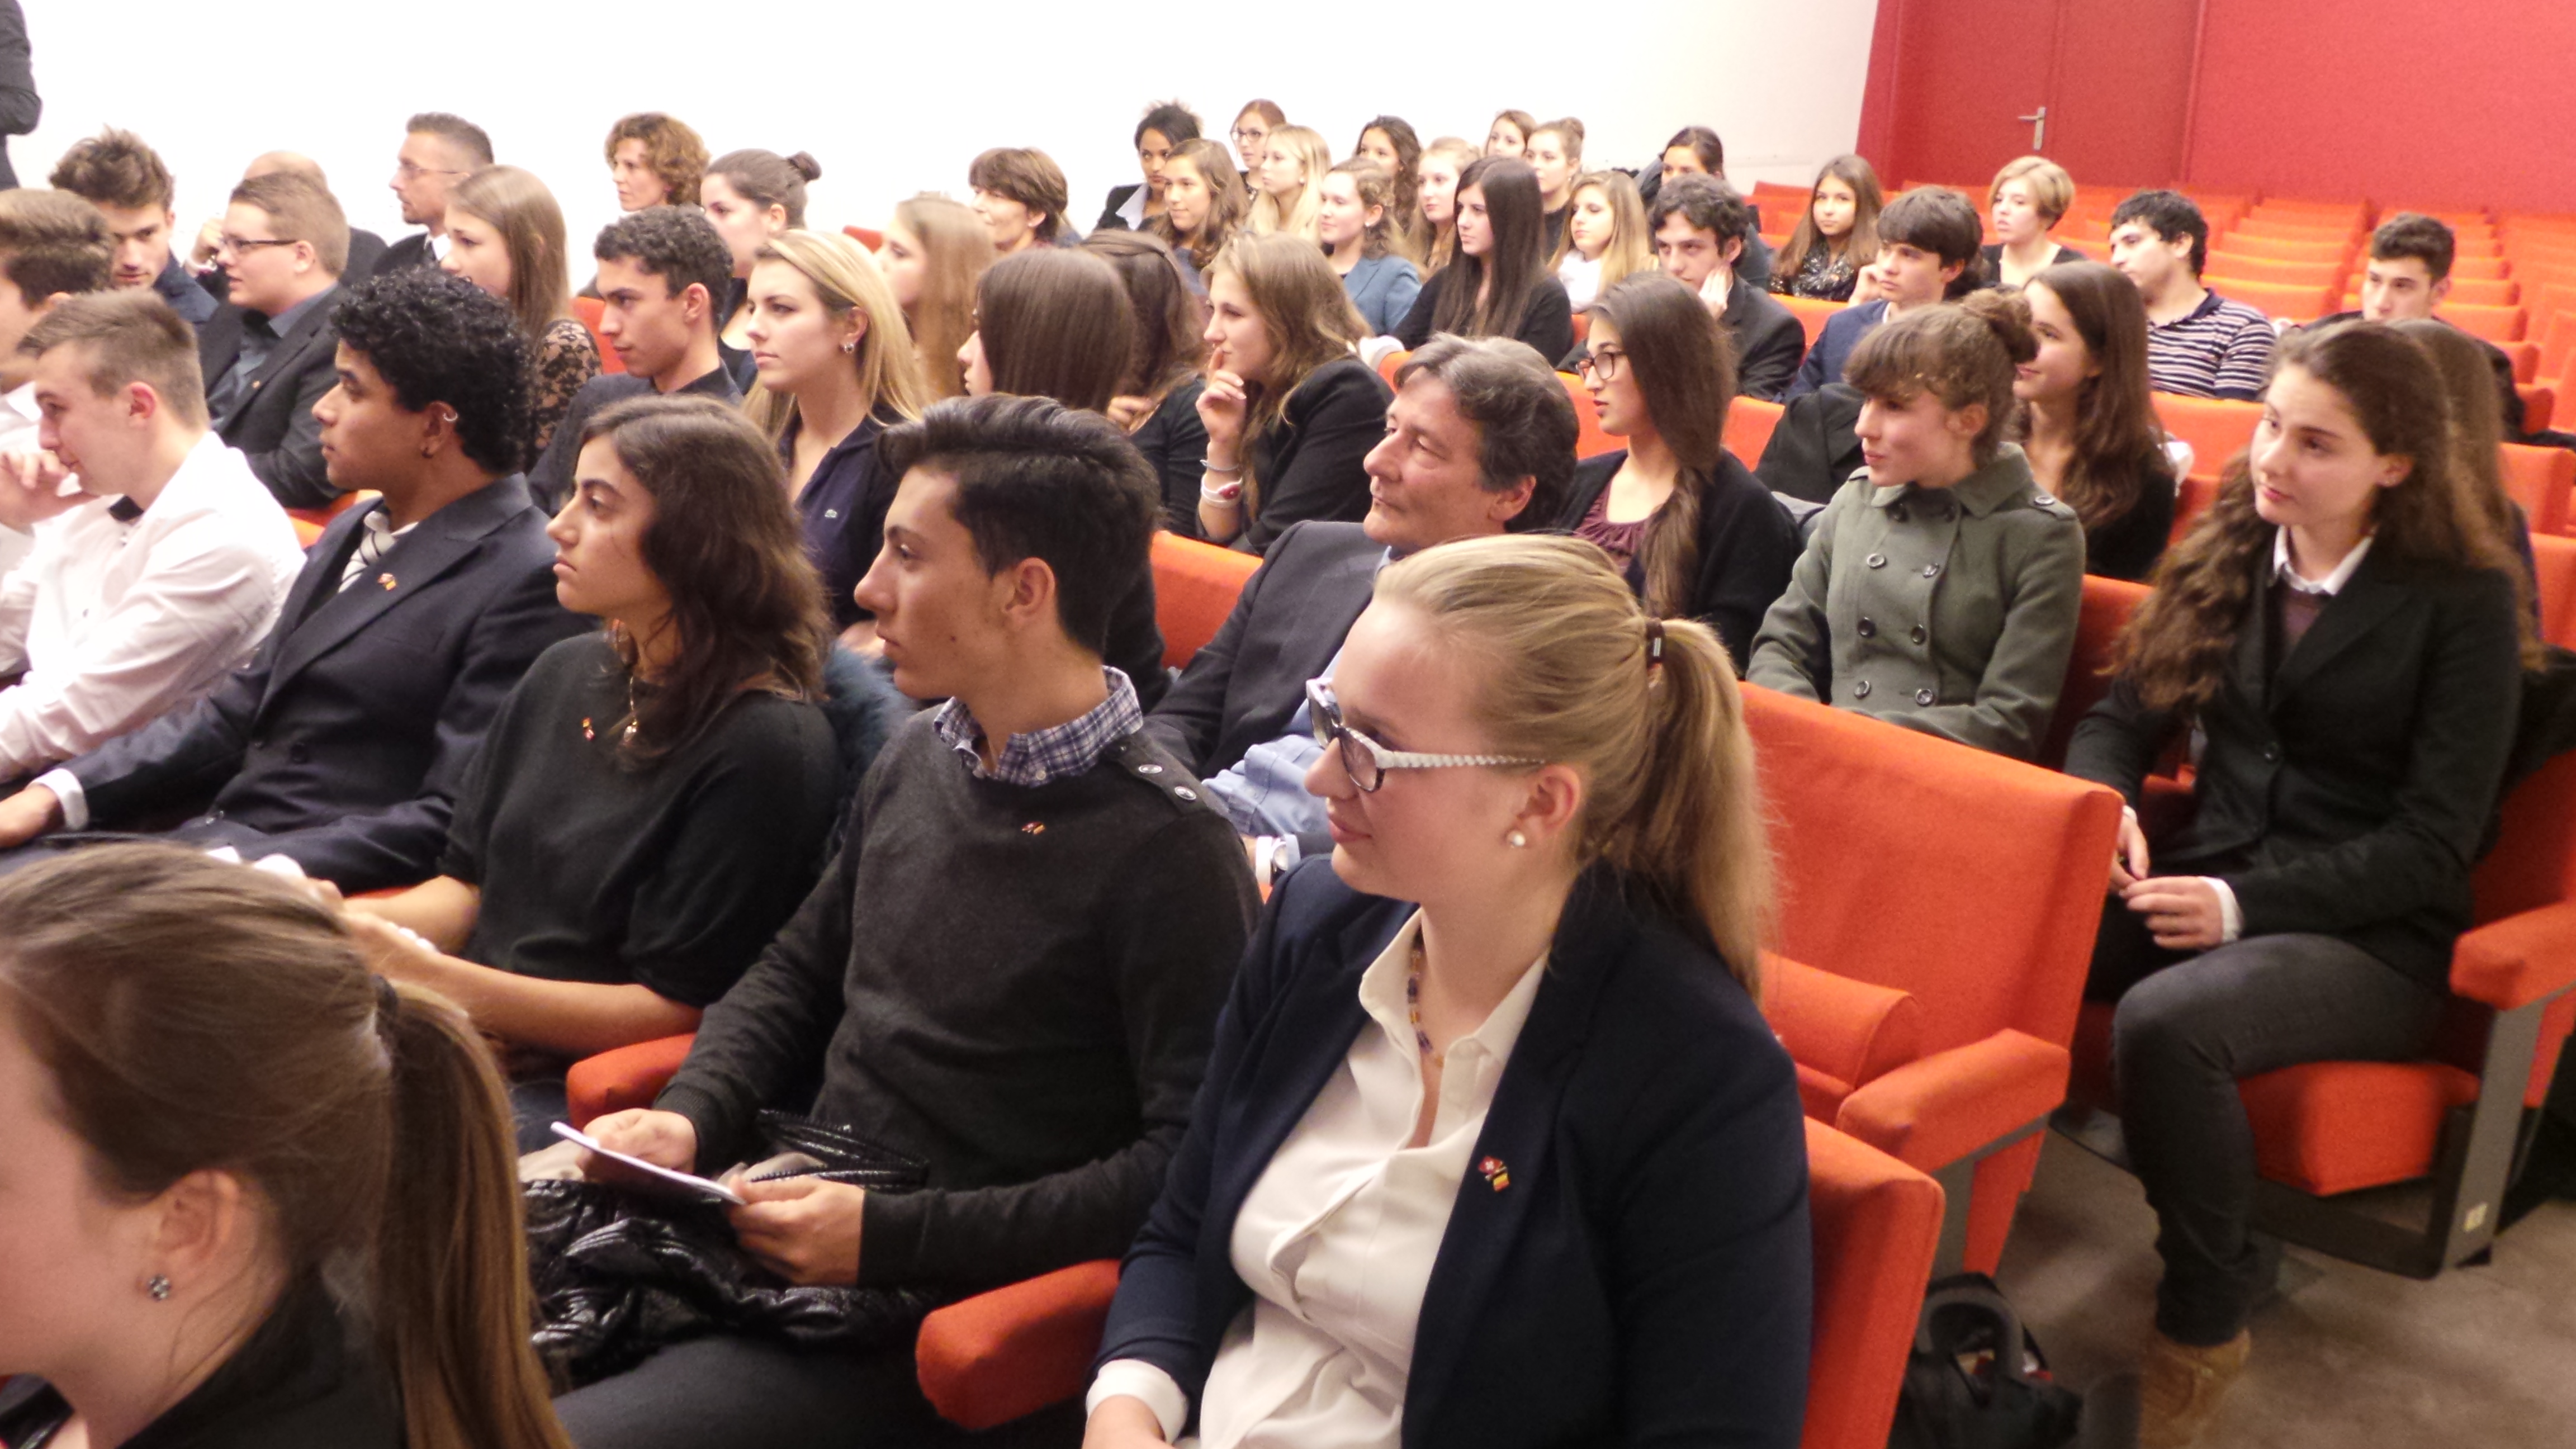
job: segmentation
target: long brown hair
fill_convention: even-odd
[[[2031,278],[2025,289],[2044,286],[2068,313],[2097,373],[2081,382],[2075,402],[2074,451],[2054,490],[2074,510],[2089,533],[2126,517],[2138,505],[2141,459],[2164,462],[2163,431],[2153,408],[2147,349],[2148,322],[2140,293],[2124,274],[2105,264],[2083,261],[2050,265]]]
[[[1095,253],[1079,249],[1033,248],[998,259],[981,278],[978,295],[979,333],[996,393],[1051,398],[1069,408],[1103,413],[1127,376],[1137,328],[1133,306],[1115,269]]]
[[[2521,571],[2508,541],[2462,479],[2450,413],[2436,366],[2427,352],[2384,323],[2358,322],[2288,334],[2275,353],[2271,376],[2295,367],[2339,393],[2377,454],[2411,460],[2406,477],[2371,494],[2373,554],[2411,562],[2501,572],[2510,579]],[[2150,708],[2194,714],[2218,694],[2238,635],[2247,625],[2277,530],[2256,511],[2249,453],[2230,463],[2215,503],[2184,539],[2168,550],[2154,577],[2154,587],[2120,637],[2114,666]],[[2537,668],[2543,654],[2527,610],[2519,618],[2525,668]]]
[[[1459,196],[1472,187],[1483,191],[1491,239],[1487,255],[1480,257],[1458,251],[1431,321],[1433,330],[1463,336],[1517,336],[1532,293],[1546,278],[1543,217],[1536,173],[1526,163],[1509,157],[1481,157],[1460,174]]]
[[[1082,247],[1108,262],[1126,287],[1135,320],[1134,342],[1126,374],[1118,385],[1119,394],[1146,397],[1159,402],[1203,369],[1207,353],[1202,305],[1183,282],[1173,250],[1157,235],[1130,230],[1102,229],[1087,237]]]
[[[2440,376],[2451,413],[2460,486],[2468,504],[2484,515],[2489,528],[2509,545],[2529,527],[2517,511],[2504,485],[2501,449],[2504,441],[2501,398],[2486,350],[2479,341],[2450,324],[2430,317],[2393,322],[2394,329],[2426,351]],[[2513,571],[2518,601],[2528,610],[2535,582],[2518,561]]]
[[[623,466],[652,497],[655,513],[640,553],[669,598],[668,626],[677,632],[676,656],[662,678],[635,686],[634,734],[619,746],[622,763],[647,768],[699,736],[740,695],[753,688],[794,698],[819,698],[828,633],[821,581],[809,559],[776,447],[743,414],[709,397],[670,395],[632,398],[601,411],[584,426],[581,443],[606,440]],[[631,677],[639,662],[636,642],[622,627],[614,632],[618,656]]]
[[[1165,167],[1185,161],[1199,175],[1210,194],[1208,215],[1196,235],[1183,239],[1166,214],[1150,218],[1145,229],[1188,257],[1193,265],[1204,272],[1242,224],[1250,206],[1241,178],[1226,147],[1212,140],[1195,139],[1176,146]]]
[[[1359,134],[1359,142],[1364,142],[1368,132],[1374,130],[1383,133],[1396,153],[1397,162],[1393,178],[1397,198],[1393,210],[1398,233],[1405,238],[1410,254],[1419,260],[1419,180],[1418,163],[1423,151],[1423,145],[1413,127],[1399,116],[1381,115],[1370,119]],[[1356,142],[1352,153],[1356,157],[1365,155]]]
[[[1326,175],[1349,175],[1363,214],[1372,206],[1381,209],[1379,222],[1363,227],[1362,256],[1376,259],[1392,252],[1412,261],[1410,238],[1403,228],[1395,204],[1398,193],[1394,178],[1383,167],[1363,156],[1347,159],[1333,166]]]
[[[1793,280],[1814,248],[1824,246],[1836,259],[1847,259],[1855,267],[1875,261],[1879,247],[1877,221],[1884,204],[1883,188],[1870,162],[1857,155],[1844,155],[1830,160],[1821,169],[1810,190],[1810,198],[1796,226],[1774,262],[1773,276]],[[1814,222],[1814,198],[1827,178],[1841,180],[1852,189],[1855,197],[1854,220],[1840,239],[1825,238]]]
[[[1417,180],[1416,213],[1420,234],[1420,250],[1426,277],[1447,266],[1455,257],[1455,186],[1452,187],[1452,219],[1446,224],[1434,223],[1420,213],[1418,180],[1423,160],[1446,160],[1454,172],[1462,176],[1466,167],[1473,164],[1480,154],[1476,146],[1459,137],[1441,137],[1428,144],[1416,164]]]
[[[0,881],[0,1010],[50,1078],[64,1124],[84,1142],[103,1191],[148,1200],[195,1171],[227,1171],[252,1186],[275,1220],[268,1235],[290,1283],[352,1293],[346,1309],[371,1329],[375,1354],[399,1390],[406,1442],[415,1449],[569,1449],[528,1335],[532,1314],[508,1096],[483,1040],[462,1013],[438,997],[372,976],[334,912],[284,881],[174,845],[104,845],[36,865]]]
[[[920,293],[906,314],[921,372],[934,398],[964,396],[962,375],[956,359],[968,336],[975,330],[973,319],[976,290],[982,273],[996,259],[989,231],[968,207],[947,197],[925,193],[897,204],[894,221],[921,245],[924,263]]]
[[[448,203],[491,225],[498,232],[511,269],[507,303],[523,334],[533,343],[541,339],[556,320],[572,315],[565,220],[554,197],[540,178],[521,168],[499,165],[482,168],[458,183]]]
[[[808,281],[821,307],[839,319],[857,313],[865,318],[866,327],[849,356],[870,412],[916,419],[931,399],[906,322],[879,270],[855,241],[841,234],[791,230],[770,239],[755,252],[755,263],[774,261],[790,266]],[[794,395],[775,393],[755,381],[742,410],[773,440],[783,437],[789,421],[797,414]]]
[[[1273,349],[1267,381],[1250,385],[1245,437],[1247,445],[1278,422],[1290,397],[1318,369],[1349,356],[1368,329],[1315,242],[1292,235],[1244,233],[1228,244],[1209,276],[1230,275],[1241,283]],[[1257,505],[1260,483],[1247,447],[1245,516],[1249,517]]]
[[[1634,180],[1621,171],[1586,173],[1577,179],[1569,191],[1569,212],[1580,205],[1585,190],[1599,190],[1612,219],[1612,236],[1603,249],[1598,287],[1601,291],[1630,276],[1655,271],[1657,264],[1645,204]],[[1553,275],[1568,256],[1580,254],[1572,235],[1571,214],[1558,246],[1544,266]]]
[[[1391,564],[1377,578],[1374,599],[1417,609],[1446,646],[1472,659],[1478,687],[1472,709],[1496,753],[1570,764],[1583,774],[1588,794],[1573,835],[1576,860],[1610,864],[1633,897],[1712,949],[1749,992],[1760,994],[1760,949],[1769,927],[1771,860],[1735,670],[1713,629],[1688,619],[1653,622],[1596,545],[1561,535],[1511,534],[1451,542]]]
[[[1593,316],[1615,328],[1656,430],[1681,467],[1673,493],[1648,521],[1638,550],[1649,610],[1662,618],[1688,616],[1699,564],[1699,529],[1704,500],[1723,461],[1725,423],[1738,381],[1731,339],[1693,290],[1668,275],[1657,272],[1627,278],[1606,289],[1594,303]]]

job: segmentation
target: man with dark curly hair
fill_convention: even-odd
[[[539,503],[553,512],[570,496],[584,426],[591,415],[614,402],[649,393],[696,393],[736,404],[741,395],[719,352],[719,307],[733,279],[733,255],[714,225],[694,206],[659,205],[631,212],[601,230],[593,250],[600,269],[596,287],[604,305],[597,331],[619,358],[625,372],[596,377],[576,393],[546,452],[530,470],[530,486]]]
[[[52,770],[0,804],[0,847],[0,871],[55,850],[185,817],[174,838],[236,849],[247,860],[279,855],[351,892],[415,883],[432,875],[466,768],[499,704],[540,652],[583,626],[556,601],[546,522],[518,473],[527,429],[527,346],[507,305],[457,276],[408,268],[364,283],[334,310],[336,383],[315,407],[331,484],[382,495],[374,504],[342,513],[311,547],[275,624],[249,666],[230,675],[208,698]]]

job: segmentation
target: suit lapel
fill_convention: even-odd
[[[330,323],[332,314],[343,294],[336,287],[316,298],[271,350],[250,379],[250,391],[243,401],[242,410],[247,411],[256,401],[267,382],[297,366]]]
[[[2408,593],[2389,582],[2381,555],[2375,551],[2364,558],[2342,590],[2326,603],[2305,635],[2281,659],[2270,683],[2269,702],[2274,709],[2302,684],[2316,675],[2322,668],[2385,621],[2408,600]]]
[[[284,642],[269,688],[273,698],[285,682],[403,600],[420,591],[469,556],[483,537],[529,504],[525,482],[514,474],[439,510],[398,541],[380,558],[373,573],[340,590],[337,570],[312,569],[314,588],[336,592],[321,601]]]
[[[210,390],[238,358],[245,316],[239,307],[225,306],[219,308],[199,332],[201,371],[205,386]]]

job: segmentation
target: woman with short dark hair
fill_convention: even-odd
[[[1045,152],[1032,148],[1002,147],[981,152],[970,165],[969,178],[973,209],[988,227],[996,253],[1006,255],[1036,246],[1067,246],[1076,240],[1065,214],[1069,199],[1066,180],[1060,168]]]

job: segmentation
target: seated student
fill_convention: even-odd
[[[1397,191],[1392,177],[1372,161],[1357,159],[1338,163],[1324,178],[1317,219],[1320,243],[1371,337],[1391,334],[1410,309],[1421,288],[1420,273],[1412,261],[1400,253],[1393,204]]]
[[[1253,234],[1283,232],[1317,242],[1316,217],[1323,178],[1332,163],[1329,147],[1321,134],[1306,127],[1290,125],[1272,129],[1264,145],[1264,160],[1256,175],[1246,229]]]
[[[1880,248],[1877,226],[1884,201],[1878,177],[1865,158],[1849,154],[1828,162],[1818,173],[1805,214],[1780,252],[1770,287],[1774,293],[1822,300],[1849,301],[1853,297],[1859,268],[1877,258]]]
[[[2215,505],[2175,550],[2122,638],[2112,689],[2076,729],[2065,769],[2140,802],[2144,776],[2183,730],[2200,737],[2191,824],[2151,848],[2132,813],[2115,851],[2087,997],[2118,1002],[2112,1044],[2130,1160],[2157,1214],[2163,1270],[2144,1367],[2142,1443],[2179,1446],[2194,1441],[2247,1361],[2249,1314],[2271,1284],[2279,1247],[2250,1229],[2258,1169],[2240,1079],[2314,1060],[2407,1060],[2424,1054],[2443,1018],[2453,941],[2472,921],[2470,867],[2498,795],[2524,675],[2541,653],[2514,601],[2512,552],[2457,484],[2439,382],[2424,352],[2381,325],[2363,323],[2294,334],[2282,342],[2250,453],[2232,467]]]
[[[1284,112],[1275,102],[1265,99],[1256,99],[1245,103],[1230,126],[1229,138],[1233,145],[1237,178],[1249,191],[1266,156],[1267,138],[1273,129],[1288,124]]]
[[[1656,263],[1654,242],[1643,203],[1633,180],[1621,172],[1595,172],[1581,177],[1575,186],[1563,240],[1552,259],[1550,269],[1567,291],[1569,306],[1576,312],[1587,310],[1601,292],[1629,276],[1654,270]]]
[[[2507,492],[2502,475],[2502,421],[2482,340],[2439,319],[2419,318],[2387,324],[2423,349],[2434,363],[2451,416],[2457,463],[2455,472],[2470,506],[2483,513],[2491,529],[2508,543],[2522,565],[2516,594],[2537,620],[2536,563],[2528,518]]]
[[[1392,178],[1394,186],[1394,234],[1405,254],[1417,260],[1428,252],[1419,206],[1420,184],[1419,164],[1424,149],[1414,128],[1399,116],[1379,115],[1365,125],[1354,146],[1352,158],[1373,161]]]
[[[509,305],[531,347],[530,406],[531,454],[542,454],[580,389],[600,375],[602,365],[595,339],[572,309],[565,225],[556,200],[540,178],[518,167],[492,166],[467,178],[451,191],[444,225],[450,246],[439,266],[472,282]]]
[[[1527,139],[1539,124],[1529,112],[1517,109],[1505,109],[1494,117],[1480,155],[1487,157],[1501,157],[1526,161]]]
[[[342,285],[349,232],[339,204],[326,189],[290,171],[244,181],[232,192],[219,253],[230,298],[196,334],[196,343],[212,430],[221,441],[245,454],[254,473],[285,507],[326,508],[343,492],[328,477],[313,406],[335,384],[333,312],[347,294]]]
[[[128,733],[211,692],[260,645],[304,561],[294,528],[239,454],[210,434],[186,325],[148,290],[126,289],[80,297],[51,294],[47,313],[15,343],[12,365],[33,364],[28,383],[44,419],[33,435],[0,455],[0,466],[37,486],[0,485],[0,524],[33,533],[33,549],[0,583],[0,673],[17,679],[0,693],[0,781],[16,781]],[[0,192],[0,248],[25,199],[49,193]],[[101,235],[88,253],[94,279],[104,281],[106,253]],[[78,489],[65,497],[60,486],[76,475]]]
[[[1781,397],[1788,402],[1843,379],[1848,362],[1861,340],[1882,323],[1946,300],[1957,300],[1982,286],[1979,245],[1982,223],[1964,198],[1947,188],[1923,187],[1899,197],[1877,217],[1879,249],[1874,261],[1878,296],[1855,303],[1831,317]]]
[[[1657,166],[1639,171],[1641,199],[1650,207],[1660,194],[1661,184],[1683,174],[1699,174],[1725,184],[1724,147],[1721,138],[1710,128],[1695,125],[1684,127],[1667,142]],[[1733,268],[1736,276],[1764,290],[1772,290],[1776,260],[1761,236],[1759,211],[1754,209],[1755,229],[1749,234],[1745,252]]]
[[[1126,1262],[1085,1403],[1097,1449],[1177,1442],[1193,1422],[1200,1445],[1692,1442],[1790,1449],[1801,1436],[1812,1305],[1805,1141],[1794,1068],[1756,1007],[1768,859],[1738,685],[1710,630],[1648,616],[1593,549],[1566,538],[1490,538],[1445,545],[1389,566],[1316,700],[1317,730],[1333,742],[1308,776],[1333,818],[1333,854],[1282,881],[1221,1019],[1206,1081],[1162,1194]]]
[[[2050,233],[2074,202],[2075,186],[2069,173],[2055,163],[2039,156],[2024,156],[2006,164],[1997,174],[1989,189],[1990,224],[1998,241],[1982,248],[1984,284],[1998,288],[2022,286],[2047,267],[2086,260],[2082,253],[2056,243]]]
[[[1199,498],[1199,519],[1203,538],[1260,554],[1290,525],[1309,518],[1355,521],[1370,507],[1365,457],[1381,436],[1389,389],[1376,371],[1350,353],[1364,326],[1316,246],[1293,236],[1244,234],[1229,244],[1210,273],[1207,375],[1197,407],[1209,440]]]
[[[1135,326],[1127,366],[1104,412],[1123,428],[1156,474],[1164,502],[1163,527],[1187,537],[1198,538],[1197,493],[1208,439],[1197,410],[1207,349],[1202,306],[1187,287],[1172,250],[1150,231],[1098,230],[1085,240],[1083,248],[1110,264],[1126,289]]]
[[[967,337],[974,331],[973,309],[977,282],[995,257],[984,223],[969,208],[945,197],[926,193],[899,203],[884,233],[884,248],[877,262],[894,300],[901,307],[930,398],[964,396],[963,375],[955,360]]]
[[[959,356],[971,397],[998,394],[1047,398],[1068,408],[1107,416],[1128,373],[1138,324],[1122,278],[1106,261],[1081,249],[1051,249],[999,259],[978,285],[979,326]],[[1151,709],[1169,687],[1150,571],[1142,585],[1117,598],[1109,616],[1103,658],[1128,679],[1142,707]]]
[[[1064,213],[1068,202],[1067,184],[1060,168],[1045,152],[1029,148],[992,148],[978,155],[970,165],[969,178],[973,209],[986,226],[997,256],[1040,246],[1069,246],[1079,240]]]
[[[738,985],[706,1012],[689,1059],[652,1108],[607,1115],[590,1128],[607,1146],[674,1168],[715,1171],[755,1150],[754,1113],[771,1105],[800,1111],[928,1163],[928,1187],[879,1194],[810,1177],[741,1184],[750,1204],[727,1213],[746,1251],[793,1284],[920,1285],[948,1293],[998,1285],[1124,1250],[1155,1199],[1198,1086],[1216,1013],[1257,909],[1244,854],[1178,759],[1141,734],[1133,691],[1099,652],[1113,603],[1148,579],[1156,490],[1134,452],[1110,423],[1042,399],[992,397],[940,403],[882,444],[904,481],[888,523],[890,545],[861,587],[904,693],[951,702],[900,727],[859,789],[844,844],[796,916]],[[919,1392],[908,1333],[896,1347],[810,1351],[740,1334],[695,1338],[557,1401],[583,1449],[718,1442],[746,1445],[921,1441],[938,1421]]]
[[[1249,212],[1249,198],[1223,147],[1206,139],[1181,142],[1165,165],[1164,212],[1141,229],[1165,241],[1182,268],[1184,280],[1195,296],[1205,299],[1204,275],[1228,241],[1239,231]]]
[[[818,579],[805,553],[772,446],[738,412],[710,399],[643,397],[617,403],[588,422],[574,500],[552,523],[559,602],[607,626],[551,646],[500,705],[462,787],[436,876],[393,898],[351,902],[347,921],[378,972],[456,1003],[503,1054],[523,1153],[547,1146],[566,1109],[564,1070],[574,1059],[691,1030],[773,938],[817,880],[839,799],[837,745],[819,703],[827,638]]]
[[[1693,290],[1670,276],[1649,274],[1622,281],[1597,300],[1581,374],[1599,405],[1602,431],[1626,439],[1626,449],[1580,461],[1559,526],[1601,547],[1658,618],[1694,618],[1716,630],[1731,659],[1748,658],[1765,613],[1785,589],[1801,548],[1798,529],[1777,501],[1722,444],[1727,411],[1735,395],[1731,353]]]
[[[725,241],[734,261],[732,280],[718,304],[720,349],[739,389],[748,392],[756,371],[745,336],[750,320],[743,303],[751,270],[762,246],[785,231],[804,228],[806,219],[806,185],[820,176],[820,165],[804,151],[787,158],[758,148],[732,151],[711,163],[701,183],[701,208]]]
[[[2359,311],[2336,313],[2309,325],[2319,328],[2359,319],[2391,323],[2431,317],[2451,291],[2450,272],[2456,251],[2453,230],[2436,219],[2416,213],[2399,213],[2382,222],[2372,233],[2361,286]],[[2491,342],[2462,333],[2481,348],[2494,375],[2506,441],[2520,440],[2525,434],[2523,401],[2514,384],[2514,366],[2511,358]]]
[[[1574,346],[1571,312],[1563,285],[1548,271],[1535,172],[1522,161],[1490,156],[1470,164],[1460,175],[1456,193],[1457,258],[1429,278],[1394,334],[1408,349],[1421,347],[1435,332],[1465,337],[1504,336],[1516,338],[1551,360],[1566,358]]]
[[[16,350],[25,333],[60,300],[110,287],[117,259],[125,253],[101,210],[73,192],[23,189],[0,193],[0,450],[36,450],[41,412],[33,386],[34,360]],[[0,522],[0,575],[25,559],[34,541],[25,528]]]
[[[165,846],[131,843],[51,862],[0,885],[0,1132],[11,1169],[0,1195],[11,1251],[0,1267],[0,1335],[20,1376],[0,1391],[0,1442],[11,1444],[329,1445],[341,1449],[470,1444],[498,1449],[568,1449],[525,1326],[533,1312],[505,1098],[486,1051],[465,1016],[437,997],[398,988],[370,972],[330,911],[263,873]]]
[[[215,218],[202,226],[187,261],[196,274],[197,286],[219,302],[227,300],[227,281],[213,254],[222,234],[222,218]],[[300,174],[326,190],[330,187],[324,168],[307,154],[274,149],[257,155],[245,166],[241,179],[246,181],[273,174],[292,172]],[[349,231],[348,261],[343,270],[343,279],[350,284],[372,277],[388,248],[382,237],[372,231],[351,224]]]
[[[1161,216],[1165,207],[1166,167],[1178,145],[1201,138],[1201,119],[1181,101],[1171,100],[1150,105],[1134,131],[1133,142],[1142,181],[1111,188],[1094,230],[1143,230],[1149,220]]]
[[[1239,595],[1230,617],[1147,719],[1146,729],[1193,768],[1249,845],[1256,872],[1266,884],[1307,853],[1325,853],[1332,844],[1321,801],[1305,789],[1306,772],[1321,751],[1313,731],[1305,681],[1328,675],[1350,624],[1367,604],[1373,580],[1387,562],[1457,539],[1549,528],[1562,509],[1578,428],[1572,405],[1549,365],[1516,341],[1443,337],[1412,356],[1398,372],[1399,391],[1388,407],[1383,439],[1368,455],[1372,501],[1362,522],[1304,522],[1285,531]]]
[[[790,230],[763,244],[752,269],[745,309],[751,320],[746,340],[759,373],[743,410],[770,440],[785,470],[786,493],[799,518],[807,555],[819,575],[827,616],[841,642],[859,651],[872,649],[873,628],[851,593],[883,547],[883,522],[898,480],[881,468],[876,446],[885,428],[918,418],[933,398],[923,382],[910,336],[886,283],[857,242],[839,234]]]
[[[1456,195],[1460,177],[1478,156],[1474,147],[1458,137],[1442,137],[1429,144],[1418,163],[1419,179],[1418,210],[1425,239],[1422,262],[1427,274],[1436,274],[1456,258]]]
[[[624,372],[596,377],[577,392],[548,446],[529,470],[528,487],[540,506],[555,512],[570,498],[581,433],[589,416],[617,400],[647,394],[693,393],[736,403],[741,392],[723,362],[716,332],[718,303],[730,284],[733,260],[725,241],[698,208],[665,205],[628,214],[602,228],[593,246],[603,307],[598,333],[619,356]]]
[[[313,545],[273,628],[250,665],[227,676],[209,697],[51,770],[0,803],[0,847],[17,846],[57,827],[69,832],[15,853],[0,868],[120,832],[195,813],[172,838],[206,847],[231,846],[250,860],[277,853],[351,893],[419,882],[433,872],[457,790],[494,710],[539,652],[581,625],[554,601],[551,546],[513,466],[524,434],[526,345],[506,307],[470,284],[432,269],[407,268],[362,285],[338,311],[338,385],[318,404],[334,487],[382,493],[376,505],[346,510]]]
[[[1869,334],[1853,357],[1848,382],[1865,397],[1857,428],[1868,464],[1831,501],[1758,633],[1747,681],[2017,758],[2029,759],[2049,727],[2074,644],[2082,593],[2084,534],[2074,509],[2039,492],[2020,449],[2006,441],[2016,368],[2036,355],[2025,308],[2010,294],[1979,294],[1962,303],[1913,312]]]
[[[603,158],[609,168],[621,213],[631,213],[659,206],[695,207],[702,204],[701,187],[711,154],[697,132],[676,118],[657,111],[626,115],[614,123],[603,145]]]
[[[1805,352],[1805,332],[1798,319],[1759,285],[1734,270],[1753,234],[1754,215],[1742,197],[1721,181],[1686,173],[1660,188],[1649,214],[1649,224],[1663,273],[1693,290],[1730,338],[1737,361],[1736,392],[1767,401],[1777,401],[1798,372]]]
[[[1574,185],[1581,175],[1584,128],[1579,119],[1569,117],[1545,123],[1530,134],[1523,156],[1535,173],[1540,193],[1543,250],[1552,257],[1563,245],[1566,220],[1572,206]]]
[[[2117,269],[2083,260],[2053,265],[2030,277],[2022,289],[2038,351],[2018,372],[2013,390],[2020,407],[2018,438],[2037,486],[2073,509],[2085,528],[2087,573],[2139,582],[2148,581],[2172,534],[2178,479],[2148,386],[2145,311],[2136,290]]]
[[[75,143],[58,159],[47,184],[91,202],[104,215],[115,242],[114,285],[121,288],[150,288],[193,326],[203,326],[214,314],[218,301],[199,284],[175,251],[175,181],[157,154],[135,134],[111,127]]]
[[[488,135],[482,128],[451,114],[432,112],[411,116],[391,184],[399,202],[403,222],[426,228],[389,244],[371,274],[411,267],[435,267],[444,259],[449,245],[444,222],[451,187],[476,171],[494,164],[494,152]]]
[[[2203,287],[2199,279],[2207,251],[2207,225],[2196,205],[2173,191],[2149,190],[2131,195],[2116,208],[2111,222],[2111,262],[2139,287],[2149,317],[2149,373],[2154,389],[2185,396],[2253,400],[2261,396],[2276,337],[2270,319],[2251,307],[2225,299]]]

